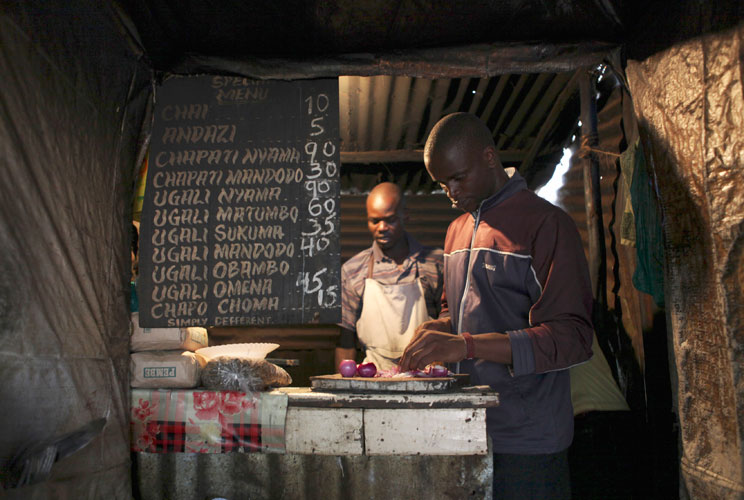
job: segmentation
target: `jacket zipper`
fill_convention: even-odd
[[[461,336],[462,330],[462,326],[464,315],[464,308],[471,278],[472,252],[475,238],[479,223],[480,215],[483,202],[482,201],[475,213],[474,218],[474,227],[469,248],[467,266],[466,280],[459,307],[457,323],[457,334]],[[456,373],[460,373],[460,362],[457,362]]]

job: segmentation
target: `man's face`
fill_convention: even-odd
[[[368,228],[373,238],[381,249],[386,250],[392,248],[401,241],[404,235],[404,224],[402,210],[399,211],[398,200],[392,197],[386,196],[377,196],[367,201],[367,218]]]
[[[427,170],[434,181],[438,182],[455,206],[466,212],[474,212],[483,200],[491,196],[496,191],[495,160],[495,153],[489,148],[479,149],[463,145],[438,152],[433,155],[424,157]]]

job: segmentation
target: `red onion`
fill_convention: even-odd
[[[445,366],[437,364],[431,364],[426,367],[425,371],[429,376],[434,377],[447,377],[449,373],[448,369]]]
[[[367,363],[360,363],[356,368],[357,373],[361,377],[374,377],[377,371],[376,365],[372,361]]]
[[[344,377],[352,377],[356,375],[357,370],[357,366],[355,360],[345,359],[340,362],[339,366],[339,370],[340,374]]]

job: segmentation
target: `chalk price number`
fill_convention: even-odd
[[[310,123],[311,131],[310,135],[314,139],[307,142],[304,149],[309,158],[310,173],[305,176],[305,188],[310,197],[307,207],[308,216],[307,221],[308,227],[301,233],[302,239],[300,247],[304,255],[311,257],[318,255],[327,249],[331,242],[329,235],[335,234],[336,228],[336,199],[327,197],[331,191],[331,183],[338,173],[338,167],[333,158],[336,152],[336,146],[331,139],[324,140],[323,135],[327,132],[324,123],[324,114],[328,109],[330,102],[327,95],[322,93],[315,96],[308,96],[304,101],[307,106],[307,114],[312,117]]]
[[[337,304],[338,298],[338,285],[325,286],[321,276],[327,272],[327,268],[324,268],[312,274],[309,272],[300,272],[297,277],[296,286],[301,287],[305,295],[311,295],[317,293],[317,297],[318,305],[322,307],[331,307]]]

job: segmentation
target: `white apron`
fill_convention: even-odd
[[[409,283],[385,285],[371,278],[374,257],[372,255],[362,300],[362,312],[356,324],[357,337],[364,346],[366,351],[364,362],[374,362],[378,370],[388,370],[395,366],[412,337],[418,325],[429,319],[423,286],[419,277]]]

